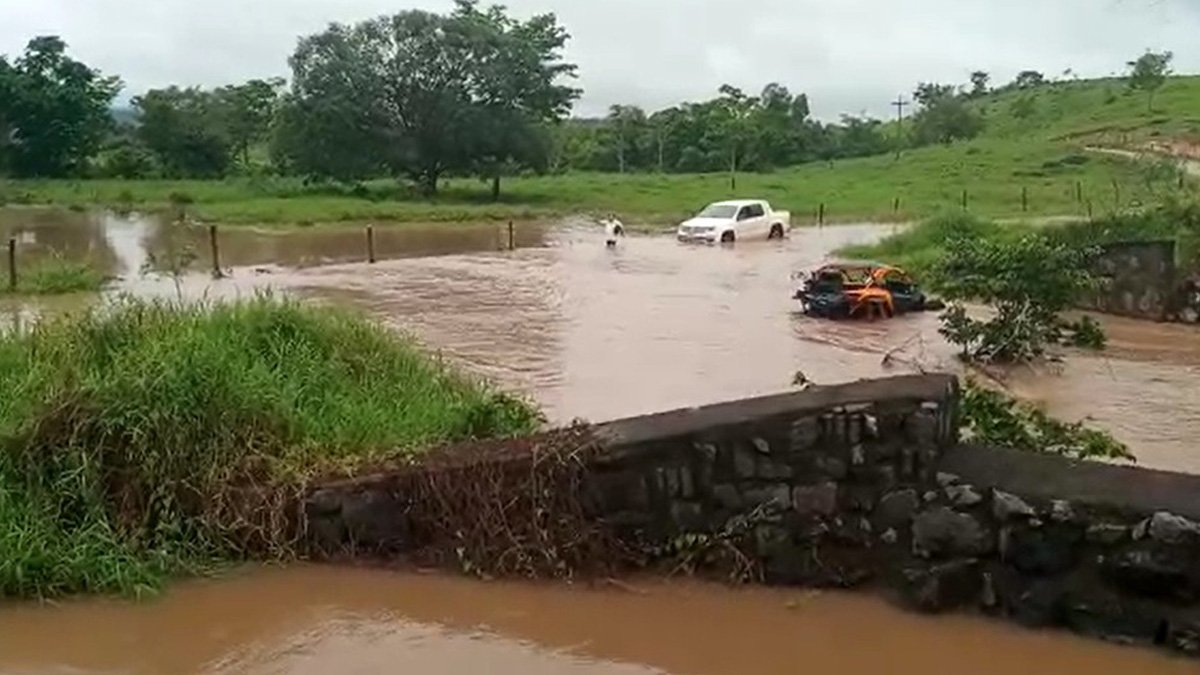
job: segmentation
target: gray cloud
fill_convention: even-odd
[[[1069,67],[1085,77],[1119,72],[1125,62],[1146,48],[1175,50],[1177,71],[1200,72],[1200,5],[1193,0],[695,0],[507,0],[514,14],[555,11],[574,36],[567,56],[580,65],[580,83],[587,93],[577,107],[580,114],[600,114],[613,102],[634,103],[653,108],[710,95],[726,81],[752,91],[774,80],[809,94],[815,114],[830,119],[843,112],[888,115],[887,102],[919,80],[965,82],[971,69],[985,69],[1003,82],[1025,67],[1056,75]],[[287,74],[287,61],[298,36],[318,31],[331,21],[350,22],[400,9],[392,0],[0,0],[0,53],[16,54],[34,34],[59,34],[69,42],[76,56],[127,81],[127,94],[172,83],[213,86],[256,77]],[[437,11],[449,9],[451,0],[422,0],[416,6]]]

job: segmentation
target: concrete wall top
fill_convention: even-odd
[[[824,411],[839,407],[893,401],[943,401],[955,396],[957,377],[947,374],[909,375],[862,381],[801,391],[682,409],[609,422],[595,427],[596,436],[610,448],[679,437],[712,428],[740,424],[777,415]]]
[[[966,481],[981,487],[998,489],[1036,499],[1065,500],[1103,509],[1136,513],[1144,515],[1164,511],[1200,521],[1200,476],[1078,460],[1005,448],[961,446],[945,451],[937,469],[962,477]]]

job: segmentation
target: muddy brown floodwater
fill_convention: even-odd
[[[822,262],[839,246],[885,236],[890,227],[867,225],[798,230],[784,242],[746,242],[731,248],[683,246],[666,237],[629,236],[616,251],[605,250],[598,232],[579,223],[519,225],[516,252],[499,251],[508,233],[496,224],[378,228],[378,265],[367,265],[363,228],[312,228],[286,231],[222,230],[223,280],[192,272],[178,278],[141,271],[162,266],[166,229],[150,218],[0,210],[0,235],[18,237],[23,258],[57,254],[90,260],[120,279],[106,292],[188,298],[245,296],[267,288],[367,310],[473,371],[535,398],[557,423],[583,417],[594,421],[785,390],[798,370],[817,383],[836,383],[908,370],[916,361],[926,368],[955,368],[952,351],[938,336],[935,315],[914,315],[876,324],[815,321],[796,314],[791,274]],[[230,579],[181,584],[160,601],[143,604],[86,600],[55,607],[17,606],[0,609],[0,673],[377,673],[617,674],[942,673],[1109,674],[1195,672],[1194,664],[1054,634],[1033,633],[968,618],[924,618],[903,614],[872,598],[645,582],[643,592],[500,584],[352,569],[301,567],[285,570],[253,570]],[[1091,419],[1128,442],[1145,465],[1200,473],[1200,455],[1192,450],[1200,429],[1200,342],[1194,328],[1104,318],[1112,344],[1105,356],[1071,355],[1057,372],[1013,371],[1013,389],[1064,417]],[[0,323],[22,323],[95,303],[94,295],[31,301],[0,300]],[[186,229],[182,236],[200,255],[199,269],[208,267],[206,232]]]
[[[179,584],[164,599],[137,606],[118,602],[86,602],[51,608],[24,607],[0,612],[0,671],[17,675],[40,673],[160,675],[177,673],[246,674],[410,673],[424,675],[491,673],[498,675],[792,675],[799,673],[850,675],[965,673],[977,675],[1115,675],[1195,673],[1196,664],[1146,651],[1122,648],[1059,634],[1038,633],[970,617],[925,618],[906,614],[870,597],[770,589],[738,589],[696,584],[633,581],[622,590],[497,583],[379,571],[301,566],[284,570],[262,570],[233,579]]]

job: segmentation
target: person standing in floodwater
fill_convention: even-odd
[[[618,238],[624,237],[624,225],[616,218],[615,214],[609,214],[602,222],[605,228],[605,233],[606,247],[613,248],[617,247]]]

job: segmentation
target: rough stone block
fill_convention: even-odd
[[[907,601],[912,607],[925,612],[942,612],[976,604],[979,600],[983,585],[977,560],[968,559],[954,561],[926,568],[913,568],[904,571],[904,594]]]
[[[1063,500],[1054,500],[1051,505],[1050,516],[1051,520],[1058,523],[1068,523],[1076,521],[1078,516],[1070,502]]]
[[[1090,543],[1111,546],[1122,542],[1130,538],[1130,527],[1118,524],[1104,523],[1096,523],[1087,527],[1085,535],[1086,540]]]
[[[796,419],[791,423],[789,433],[789,442],[790,450],[794,453],[801,453],[809,450],[820,440],[821,426],[819,418],[809,416]]]
[[[984,498],[973,486],[967,485],[951,485],[945,488],[945,493],[951,504],[957,507],[971,507],[979,504],[983,502]]]
[[[877,492],[874,488],[868,485],[850,485],[842,487],[843,500],[846,508],[853,511],[863,513],[871,513],[874,509],[876,505]]]
[[[709,529],[700,505],[694,502],[680,500],[676,500],[671,503],[671,517],[674,524],[680,529],[686,531],[701,531]]]
[[[1200,525],[1183,517],[1164,512],[1154,514],[1149,520],[1147,531],[1149,538],[1155,541],[1166,544],[1191,544],[1200,541]]]
[[[754,528],[755,553],[759,556],[767,559],[780,557],[789,553],[792,547],[790,534],[785,528],[771,525],[760,525]]]
[[[406,524],[403,515],[403,506],[397,498],[383,490],[368,489],[360,492],[350,493],[343,496],[341,518],[348,538],[357,545],[382,548],[392,548],[400,546],[407,538]]]
[[[768,457],[759,457],[756,468],[756,475],[760,478],[766,480],[785,480],[793,477],[793,471],[792,467],[784,463],[778,462],[773,460]]]
[[[818,469],[829,478],[838,481],[845,479],[848,474],[848,467],[845,461],[836,457],[823,456],[818,459]]]
[[[827,482],[816,485],[796,487],[793,491],[793,507],[798,514],[806,516],[828,516],[834,514],[837,508],[838,485],[832,482]]]
[[[331,489],[318,489],[309,495],[305,501],[305,512],[311,518],[323,516],[340,514],[342,508],[341,495],[339,491]]]
[[[747,508],[756,508],[763,505],[769,505],[785,509],[791,504],[791,487],[785,484],[778,484],[764,487],[747,489],[744,492],[744,502]]]
[[[1104,559],[1104,570],[1113,583],[1124,590],[1149,597],[1190,601],[1197,598],[1200,585],[1196,577],[1197,570],[1189,556],[1179,548],[1152,544],[1139,546]]]
[[[723,509],[734,511],[741,511],[743,508],[743,501],[741,496],[737,489],[733,485],[725,484],[720,484],[713,487],[713,497],[717,504]]]
[[[758,458],[753,451],[743,447],[735,446],[731,451],[735,475],[741,479],[749,479],[755,477],[757,470],[757,462]]]
[[[921,448],[936,447],[938,438],[939,421],[936,414],[925,409],[908,417],[905,423],[906,439],[911,443]]]
[[[1172,648],[1182,653],[1194,656],[1200,654],[1200,621],[1174,621],[1170,623],[1167,642]]]
[[[1006,529],[1007,534],[1003,557],[1022,573],[1038,576],[1054,575],[1066,572],[1075,567],[1078,561],[1077,545],[1081,538],[1079,530],[1065,525],[1036,529],[1018,528]]]
[[[691,468],[686,466],[681,466],[676,469],[678,475],[679,485],[679,496],[688,499],[694,498],[696,493],[695,487],[695,483]]]
[[[936,481],[938,485],[944,488],[954,485],[960,482],[961,478],[957,474],[942,472],[936,472]]]
[[[920,500],[915,489],[906,489],[889,493],[882,497],[874,515],[876,523],[883,528],[898,528],[909,524],[913,516],[920,507]]]
[[[862,466],[866,464],[866,454],[865,449],[862,444],[856,444],[852,446],[850,455],[851,459],[851,466]]]
[[[1063,624],[1078,633],[1121,644],[1153,644],[1165,641],[1166,623],[1161,616],[1142,607],[1128,602],[1117,596],[1089,591],[1068,593],[1063,599],[1061,610]]]
[[[992,548],[991,541],[982,525],[971,515],[956,512],[946,507],[934,507],[916,516],[913,525],[913,554],[923,557],[979,556],[990,552]]]
[[[992,509],[993,515],[998,521],[1003,522],[1019,518],[1033,518],[1036,514],[1034,509],[1022,499],[1014,495],[998,490],[992,490]]]

